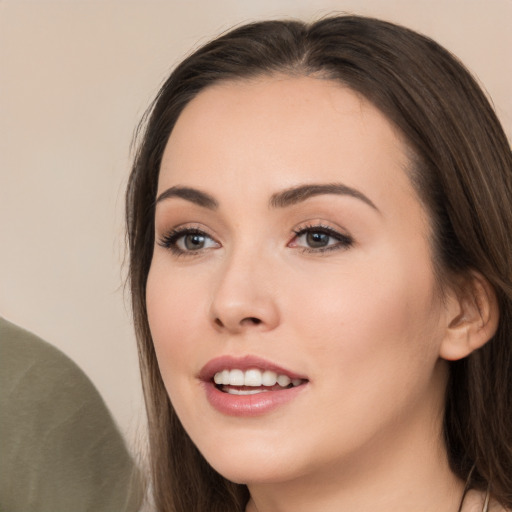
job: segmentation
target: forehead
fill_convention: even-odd
[[[359,94],[335,81],[308,77],[273,76],[241,81],[222,82],[204,90],[186,106],[175,126],[164,153],[159,186],[160,191],[177,183],[195,186],[209,186],[214,189],[227,182],[238,183],[242,187],[268,187],[269,194],[280,188],[318,181],[335,182],[342,181],[347,185],[373,189],[377,197],[392,185],[395,189],[403,188],[408,194],[412,192],[405,170],[408,165],[406,145],[397,131],[381,112]]]

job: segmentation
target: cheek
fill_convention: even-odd
[[[160,369],[167,388],[171,384],[170,380],[188,367],[187,363],[197,348],[197,340],[192,341],[191,337],[205,320],[205,309],[201,301],[205,293],[204,286],[190,281],[186,283],[180,282],[179,275],[177,275],[157,261],[152,264],[148,277],[146,296],[148,319],[154,345]]]
[[[367,379],[373,375],[376,379],[385,378],[383,374],[398,370],[410,374],[427,360],[433,367],[438,355],[438,346],[441,335],[433,275],[428,270],[428,263],[411,265],[409,258],[402,262],[396,254],[372,264],[365,261],[325,276],[317,275],[314,286],[304,294],[297,290],[289,295],[293,301],[290,309],[300,313],[295,315],[296,336],[307,340],[308,347],[321,357],[325,357],[327,365],[336,360],[344,376],[366,374]]]
[[[326,432],[326,449],[336,450],[336,446],[343,448],[335,439],[352,440],[347,444],[354,446],[387,425],[396,425],[396,418],[405,418],[428,402],[438,388],[436,366],[441,331],[438,327],[434,293],[434,283],[429,274],[416,275],[405,265],[398,264],[395,271],[384,260],[380,266],[365,266],[365,272],[347,271],[331,274],[329,279],[317,279],[314,293],[304,294],[292,293],[296,314],[293,318],[293,339],[300,345],[300,352],[307,356],[307,374],[312,376],[316,399],[316,413],[311,415],[312,423],[322,416]],[[300,427],[313,429],[306,419]]]

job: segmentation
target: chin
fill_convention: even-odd
[[[270,463],[260,464],[260,461],[235,461],[231,460],[227,461],[224,460],[220,461],[214,461],[213,468],[226,479],[235,483],[249,485],[275,483],[285,480],[291,479],[293,475],[287,473],[283,474],[283,464],[278,465]]]
[[[202,450],[203,446],[197,446],[209,464],[220,474],[225,478],[237,484],[256,484],[275,483],[292,480],[300,476],[306,472],[306,468],[310,468],[312,463],[302,464],[305,454],[299,454],[296,449],[291,452],[284,446],[269,442],[247,443],[247,438],[245,441],[235,440],[228,443],[208,444],[206,449]],[[314,457],[309,457],[310,463]]]

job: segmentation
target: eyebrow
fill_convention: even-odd
[[[365,195],[356,189],[340,183],[332,183],[328,184],[313,184],[303,185],[287,189],[272,195],[269,202],[270,207],[275,208],[285,208],[297,204],[315,196],[332,194],[337,195],[343,195],[353,197],[362,201],[377,211],[379,211],[375,204]],[[219,203],[213,196],[194,188],[178,186],[173,186],[161,193],[156,200],[156,204],[170,198],[177,197],[191,202],[200,206],[211,210],[215,210],[219,207]]]
[[[191,202],[205,208],[212,210],[216,210],[219,205],[216,199],[206,193],[196,189],[187,187],[173,186],[161,193],[156,200],[156,204],[164,200],[174,197],[178,197]]]
[[[362,201],[377,211],[380,211],[377,207],[368,197],[358,190],[340,183],[330,183],[328,184],[313,184],[303,185],[291,188],[272,195],[270,202],[270,206],[276,208],[282,208],[294,205],[315,196],[329,194],[349,196],[358,199]]]

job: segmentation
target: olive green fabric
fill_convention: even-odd
[[[106,512],[137,511],[141,501],[141,487],[138,472],[127,450],[123,439],[98,391],[76,364],[54,347],[30,333],[0,318],[0,511],[5,512],[76,512],[83,511]]]

